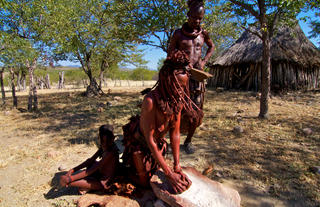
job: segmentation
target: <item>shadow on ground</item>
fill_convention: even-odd
[[[67,187],[69,188],[61,187],[59,184],[59,180],[62,175],[66,174],[66,172],[57,172],[59,173],[55,173],[54,177],[52,179],[50,184],[51,188],[44,196],[47,199],[54,199],[62,196],[69,195],[79,195],[77,188],[73,187]]]

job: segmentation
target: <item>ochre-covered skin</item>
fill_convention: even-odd
[[[170,42],[168,50],[168,57],[176,50],[180,50],[185,52],[189,57],[191,67],[203,70],[205,65],[214,52],[215,47],[207,32],[201,28],[200,24],[204,16],[204,12],[203,1],[195,0],[189,0],[188,3],[189,9],[188,16],[188,20],[181,28],[176,30]],[[189,88],[190,96],[193,101],[197,106],[195,109],[198,110],[199,116],[201,116],[203,107],[205,87],[203,82],[200,82],[190,79]],[[188,133],[187,137],[185,141],[185,146],[191,143],[191,139],[197,127],[201,124],[202,118],[199,120],[192,121],[193,119],[185,115],[183,110],[182,114],[183,118],[182,120],[184,128],[188,129],[187,133]],[[205,43],[208,48],[206,52],[205,56],[202,60],[202,48]]]
[[[123,159],[126,166],[131,166],[135,172],[133,179],[142,186],[149,186],[149,181],[151,177],[160,166],[173,188],[175,193],[180,193],[186,190],[192,183],[182,171],[179,161],[180,143],[180,128],[181,112],[183,108],[194,110],[190,104],[190,99],[188,99],[188,91],[187,91],[190,75],[186,67],[189,63],[188,56],[183,52],[179,51],[175,51],[171,56],[167,58],[159,73],[159,80],[154,89],[145,96],[142,104],[140,116],[131,117],[129,123],[123,127],[124,133],[124,143],[125,149]],[[169,131],[170,141],[173,155],[174,165],[172,170],[165,161],[164,153],[166,146],[165,136]]]
[[[114,142],[114,137],[112,131],[109,131],[108,134],[99,133],[100,143],[100,147],[96,153],[90,158],[85,161],[79,165],[71,169],[64,175],[60,177],[60,185],[64,187],[75,186],[73,187],[78,187],[80,192],[85,192],[91,190],[103,190],[108,188],[109,181],[115,176],[116,171],[119,164],[119,157],[118,150]],[[102,158],[98,161],[96,160],[98,157]]]

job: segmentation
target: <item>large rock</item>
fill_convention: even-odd
[[[180,194],[171,194],[171,187],[162,171],[157,171],[150,181],[151,185],[156,196],[167,203],[173,207],[240,207],[240,197],[239,193],[235,190],[225,186],[218,182],[212,180],[205,176],[204,176],[193,168],[183,168],[183,172],[187,175],[192,182],[192,184],[188,190]]]
[[[81,196],[77,202],[77,207],[88,207],[93,205],[97,205],[101,207],[140,207],[139,203],[136,201],[125,197],[114,195],[104,195],[90,194],[86,194],[82,196]]]

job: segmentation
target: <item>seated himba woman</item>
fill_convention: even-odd
[[[153,88],[144,98],[141,110],[141,114],[130,118],[130,122],[123,127],[124,135],[123,141],[125,148],[122,158],[125,166],[129,168],[131,173],[130,176],[135,182],[143,186],[149,186],[149,182],[151,177],[160,166],[172,187],[173,193],[180,193],[189,188],[191,182],[187,176],[183,173],[179,162],[180,134],[180,125],[181,111],[184,107],[190,113],[195,113],[191,104],[188,91],[189,71],[188,72],[189,59],[186,53],[178,50],[173,53],[165,60],[164,65],[159,72],[159,79],[157,83]],[[167,144],[165,138],[166,133],[169,132],[170,140],[173,156],[174,165],[172,170],[167,164],[164,157]]]
[[[60,185],[64,187],[74,186],[79,188],[79,193],[83,194],[90,190],[102,190],[107,189],[109,185],[111,180],[115,175],[119,161],[119,156],[118,149],[115,144],[114,141],[113,127],[110,125],[102,125],[99,129],[99,136],[100,146],[96,153],[90,158],[85,161],[79,165],[69,170],[65,175],[61,176],[60,181]],[[98,162],[97,158],[101,158]],[[85,169],[86,170],[80,170]]]

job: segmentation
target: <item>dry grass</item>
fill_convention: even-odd
[[[186,165],[192,165],[201,171],[212,164],[215,170],[208,176],[232,186],[238,190],[243,200],[242,206],[320,206],[320,175],[309,172],[309,167],[320,165],[320,95],[319,91],[302,93],[298,92],[274,97],[270,101],[270,120],[258,120],[259,102],[250,92],[227,92],[219,93],[208,90],[206,99],[204,125],[195,133],[194,142],[198,150],[196,154],[190,155],[181,152],[181,164]],[[96,148],[97,127],[104,123],[112,123],[115,127],[115,133],[120,135],[122,126],[130,116],[139,112],[136,106],[142,99],[138,92],[141,88],[115,90],[108,96],[99,98],[86,98],[81,96],[79,92],[63,92],[39,95],[40,112],[30,113],[7,109],[0,112],[1,149],[0,160],[0,206],[74,206],[73,199],[78,198],[74,189],[69,190],[57,188],[57,179],[61,173],[56,169],[63,164],[69,169],[93,154]],[[241,126],[244,130],[243,134],[237,135],[232,132],[233,126]],[[25,108],[28,96],[19,96],[19,105]],[[310,135],[305,135],[301,130],[308,127],[314,132]],[[107,102],[113,103],[111,107],[105,106]]]

